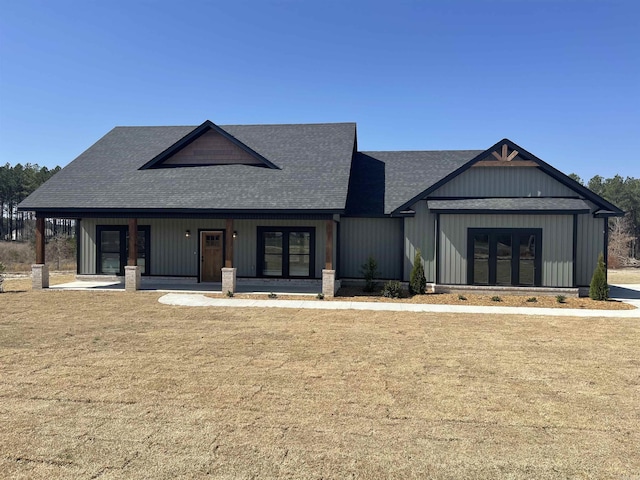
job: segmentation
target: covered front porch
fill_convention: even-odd
[[[261,295],[273,293],[277,295],[295,295],[316,296],[322,292],[322,279],[272,279],[238,278],[236,282],[236,288],[234,293],[243,294],[256,294]],[[222,282],[198,282],[196,278],[182,277],[141,277],[138,290],[143,291],[194,293],[208,293],[217,294],[228,293],[223,289]],[[50,286],[50,290],[85,290],[108,291],[126,291],[125,278],[118,276],[85,276],[79,275],[74,281],[56,285]]]

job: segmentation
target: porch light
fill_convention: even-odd
[[[233,231],[233,238],[237,238],[238,234],[238,233],[237,231]]]
[[[188,228],[185,232],[185,237],[188,238],[191,236],[191,233],[189,229]]]

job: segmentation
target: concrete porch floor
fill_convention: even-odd
[[[237,278],[236,293],[251,294],[265,294],[274,293],[279,294],[315,296],[322,291],[322,280],[247,279]],[[166,277],[142,277],[140,291],[147,291],[193,293],[223,293],[221,282],[200,283],[194,278]],[[53,290],[82,290],[125,291],[124,277],[113,277],[102,279],[95,276],[84,278],[77,278],[75,281],[48,287]]]

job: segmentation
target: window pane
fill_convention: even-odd
[[[511,271],[512,263],[511,265],[512,253],[512,235],[497,235],[496,279],[496,285],[511,285]]]
[[[489,284],[489,242],[488,235],[474,235],[474,273],[473,284]]]
[[[120,253],[110,253],[102,252],[101,257],[101,274],[116,275],[120,273]]]
[[[101,231],[101,251],[111,253],[120,253],[120,231]]]
[[[146,249],[146,230],[138,230],[137,239],[137,265],[141,267],[141,273],[146,275],[146,258],[147,254]],[[128,260],[129,253],[129,234],[128,229],[125,233],[125,255]]]
[[[265,253],[264,262],[264,267],[261,275],[272,276],[282,276],[282,255]]]
[[[310,232],[289,232],[289,254],[310,254]]]
[[[520,236],[519,255],[520,260],[519,271],[519,285],[528,285],[533,286],[535,282],[535,235],[530,235],[526,236]]]
[[[310,255],[289,255],[289,276],[303,276],[308,277],[310,274]]]

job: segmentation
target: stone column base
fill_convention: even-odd
[[[232,268],[226,267],[222,269],[222,293],[227,294],[228,292],[235,293],[236,291],[236,276],[237,268]]]
[[[140,289],[141,283],[141,266],[125,266],[125,291],[130,292],[134,292]]]
[[[49,287],[49,269],[48,265],[44,264],[32,264],[32,290],[41,290]]]
[[[335,276],[335,270],[330,270],[322,269],[322,294],[326,297],[334,297],[338,290],[340,286],[340,281],[336,281]]]

